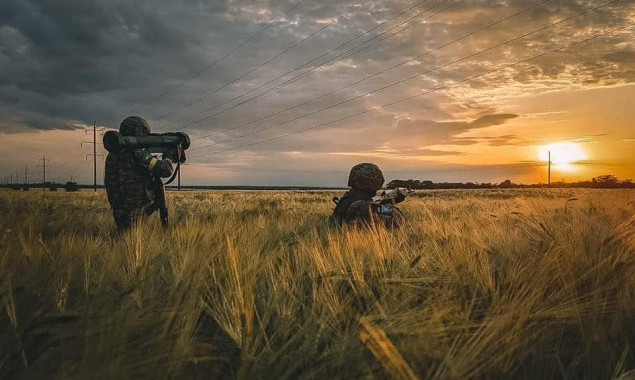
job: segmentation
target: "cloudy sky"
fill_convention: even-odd
[[[524,183],[546,182],[545,151],[550,150],[554,164],[552,179],[571,181],[611,173],[623,178],[635,178],[635,67],[634,40],[635,2],[624,0],[273,0],[269,1],[215,0],[4,0],[0,2],[0,135],[1,141],[0,180],[29,171],[31,182],[38,176],[38,157],[47,156],[49,178],[92,183],[91,139],[93,122],[103,129],[116,129],[123,118],[136,114],[149,120],[154,132],[185,131],[193,139],[183,177],[184,184],[313,185],[322,186],[345,185],[348,169],[358,162],[376,162],[390,179],[411,178],[451,181],[499,182],[508,179]],[[98,182],[102,184],[103,156],[98,157]],[[97,154],[106,154],[100,143]]]

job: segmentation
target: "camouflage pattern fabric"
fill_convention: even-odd
[[[124,151],[116,153],[109,153],[106,158],[104,183],[106,188],[108,199],[112,209],[117,230],[121,232],[131,227],[143,213],[146,207],[150,205],[154,199],[154,194],[152,190],[152,184],[153,176],[168,177],[173,173],[172,163],[168,154],[164,154],[164,159],[159,159],[151,155],[145,148],[133,151]],[[121,124],[120,131],[123,134],[139,136],[146,135],[150,132],[149,124],[143,119],[134,116],[126,118]]]
[[[151,155],[146,149],[134,151],[125,151],[118,153],[109,153],[106,159],[105,170],[105,186],[117,228],[120,232],[131,227],[143,212],[145,208],[154,200],[154,194],[151,188],[153,175],[168,177],[172,175],[172,163],[168,160],[159,160]]]
[[[388,227],[399,227],[403,222],[403,216],[400,210],[392,204],[381,204],[373,200],[376,193],[382,186],[384,182],[383,174],[377,165],[370,163],[361,163],[354,166],[351,170],[349,175],[348,184],[351,188],[339,201],[333,212],[332,218],[338,225],[347,224],[367,225],[371,224],[382,225]]]
[[[344,195],[339,201],[333,213],[332,218],[339,225],[347,224],[351,225],[366,226],[373,224],[380,225],[390,228],[400,227],[404,221],[402,212],[395,205],[382,205],[373,201],[371,196],[367,193],[361,193],[351,190]]]
[[[120,125],[119,131],[122,135],[131,136],[144,136],[148,135],[151,131],[149,123],[144,119],[140,117],[136,116],[130,116],[123,120]]]
[[[377,165],[370,163],[361,163],[353,167],[350,172],[348,182],[348,186],[357,191],[372,192],[373,194],[382,187],[384,180],[383,174]]]

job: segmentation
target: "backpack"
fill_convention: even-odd
[[[336,205],[333,211],[332,217],[338,225],[342,225],[342,222],[345,220],[347,212],[352,203],[358,200],[364,199],[358,195],[354,195],[350,192],[346,192],[341,198],[333,197],[333,201]]]

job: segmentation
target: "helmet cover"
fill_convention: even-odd
[[[362,190],[374,192],[380,189],[384,182],[383,174],[377,165],[370,163],[360,163],[353,167],[350,172],[348,182],[348,186],[356,190]]]
[[[136,116],[129,116],[122,121],[120,125],[119,131],[122,135],[133,136],[147,136],[150,132],[150,126],[148,122],[144,119],[140,117]]]

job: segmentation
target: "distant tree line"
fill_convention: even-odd
[[[429,180],[413,180],[415,179],[402,180],[398,179],[390,181],[385,187],[391,189],[399,187],[403,187],[413,189],[483,189],[506,188],[635,188],[635,183],[630,179],[620,180],[616,176],[608,174],[595,177],[590,180],[573,182],[565,182],[564,180],[553,182],[549,185],[544,183],[532,184],[517,184],[508,179],[499,183],[453,182],[441,182],[435,183]],[[52,182],[24,184],[0,184],[0,187],[11,188],[15,190],[27,190],[30,188],[40,188],[45,187],[53,191],[62,188],[67,191],[77,191],[81,188],[92,188],[94,185],[85,185],[70,181],[63,184]],[[182,188],[195,189],[216,189],[220,190],[229,189],[258,190],[301,190],[324,189],[334,189],[331,187],[325,188],[305,186],[186,186]],[[103,185],[98,185],[98,188],[103,188]],[[175,186],[167,186],[172,189]]]
[[[534,184],[515,184],[509,179],[497,184],[496,183],[454,182],[443,182],[435,183],[429,180],[415,180],[411,179],[405,180],[396,179],[389,182],[386,187],[390,189],[401,187],[413,189],[481,189],[504,188],[635,188],[635,185],[631,179],[620,180],[615,175],[602,175],[585,181],[569,182],[561,181],[553,182],[549,185],[544,183]]]

